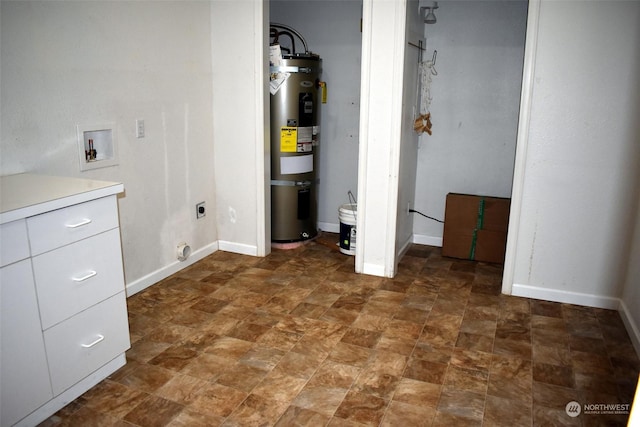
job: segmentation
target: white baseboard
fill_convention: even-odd
[[[398,258],[396,259],[400,260],[406,253],[410,248],[413,241],[412,236],[409,236],[409,237],[404,243],[400,249],[398,253]]]
[[[633,345],[639,358],[640,356],[640,329],[623,300],[620,300],[620,304],[618,310],[621,316],[623,322],[631,339]]]
[[[126,290],[127,298],[170,276],[215,252],[219,249],[219,244],[217,241],[193,252],[191,254],[185,261],[175,261],[170,264],[144,276],[126,285]]]
[[[257,246],[250,245],[233,242],[225,241],[219,241],[217,242],[219,250],[246,255],[257,256],[258,250]]]
[[[332,223],[318,222],[317,224],[317,228],[322,231],[330,232],[331,233],[339,233],[340,231],[340,225],[338,224]]]
[[[512,289],[512,295],[517,296],[556,302],[608,309],[618,310],[621,301],[617,298],[605,296],[564,291],[560,290],[538,287],[520,284],[513,284]]]
[[[441,237],[432,236],[416,234],[413,234],[412,242],[416,244],[425,245],[431,246],[442,247],[443,242],[443,238]]]
[[[365,274],[381,277],[385,277],[385,266],[383,265],[367,263],[363,263],[363,269],[362,273]]]

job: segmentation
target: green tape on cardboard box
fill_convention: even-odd
[[[477,231],[483,229],[484,214],[485,206],[485,200],[483,196],[479,202],[478,209],[478,213],[476,227],[473,232],[471,246],[470,250],[469,259],[474,260],[475,258],[475,253],[477,241]]]

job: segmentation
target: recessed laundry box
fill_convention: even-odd
[[[349,255],[355,255],[356,241],[356,227],[357,205],[352,203],[344,204],[339,208],[340,234],[340,240],[339,244],[341,253]]]

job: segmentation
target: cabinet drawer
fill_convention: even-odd
[[[27,223],[32,256],[36,255],[117,227],[118,223],[117,201],[114,195],[98,199],[49,212],[28,218]]]
[[[124,290],[124,281],[121,255],[119,229],[117,228],[43,254],[33,258],[33,266],[43,331],[48,328],[101,301]]]
[[[65,390],[100,367],[128,349],[130,345],[126,307],[125,293],[121,292],[103,302],[84,311],[44,332],[45,345],[47,350],[51,378],[54,394],[58,394]]]
[[[28,237],[27,234],[26,221],[23,219],[3,224],[0,225],[0,267],[7,265],[20,260],[30,257]]]

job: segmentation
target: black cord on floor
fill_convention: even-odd
[[[444,223],[444,221],[431,217],[413,209],[409,209],[409,212],[416,213],[434,221],[445,224]]]

